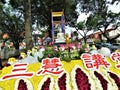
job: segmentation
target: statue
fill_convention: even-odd
[[[60,27],[59,29],[59,33],[57,33],[57,37],[55,41],[57,43],[64,43],[65,42],[64,33],[62,33],[62,29]]]
[[[66,45],[68,46],[69,42],[70,44],[70,39],[68,33],[65,34]]]
[[[62,33],[62,30],[59,30],[59,33],[57,35],[57,39],[64,39],[64,33]]]

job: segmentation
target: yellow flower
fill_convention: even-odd
[[[8,61],[9,62],[16,62],[16,58],[12,57],[13,58],[9,58]]]
[[[13,57],[8,59],[8,63],[11,64],[15,63],[17,61],[16,58]]]
[[[22,53],[21,51],[20,56],[24,58],[26,57],[26,54],[23,52]]]
[[[27,52],[31,53],[33,51],[29,50]]]
[[[115,52],[119,52],[119,50],[115,50]]]

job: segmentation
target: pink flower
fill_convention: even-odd
[[[77,49],[80,49],[81,48],[81,44],[79,43],[77,43],[76,46]]]
[[[45,47],[43,46],[41,46],[40,49],[41,51],[45,51]]]
[[[54,46],[54,51],[58,51],[58,47],[56,46]]]
[[[85,52],[89,52],[89,49],[87,48],[85,48]]]
[[[66,50],[65,49],[65,45],[61,44],[59,49],[62,51]]]
[[[77,49],[76,48],[74,43],[70,43],[72,44],[69,44],[69,48],[73,50]]]
[[[48,57],[51,57],[51,54],[48,54]]]

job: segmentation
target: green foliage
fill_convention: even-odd
[[[85,29],[85,21],[77,23],[77,28],[81,30]]]
[[[6,2],[6,0],[1,0],[0,3],[1,1],[4,5]]]
[[[78,0],[80,6],[79,7],[81,12],[90,13],[90,15],[87,20],[85,24],[87,28],[87,29],[96,31],[97,30],[101,30],[101,28],[105,31],[103,32],[101,31],[106,39],[108,40],[106,41],[110,41],[109,42],[114,40],[120,36],[120,34],[116,35],[117,36],[112,38],[105,32],[107,32],[107,28],[112,25],[115,26],[114,29],[115,30],[120,24],[120,12],[116,13],[115,12],[108,9],[108,5],[114,5],[112,4],[116,5],[114,4],[118,5],[120,2],[120,1],[116,0],[110,0],[112,1],[106,0]],[[111,28],[113,28],[112,26]]]
[[[90,15],[87,19],[86,24],[87,28],[88,26],[90,30],[96,27],[97,27],[97,19],[99,19],[99,16],[93,17],[95,16]]]
[[[31,5],[32,3],[31,7],[32,9],[31,13],[32,11],[32,24],[36,24],[36,23],[41,26],[48,26],[50,30],[51,28],[51,11],[60,11],[64,10],[65,18],[66,22],[70,24],[74,23],[77,20],[78,16],[77,12],[76,11],[75,12],[77,3],[75,1],[71,0],[52,0],[54,1],[48,0],[31,0]],[[10,3],[14,9],[16,9],[23,13],[24,15],[24,4],[25,0],[10,0]]]
[[[72,59],[67,56],[68,57],[66,57],[61,60],[67,61],[65,62],[70,62]]]
[[[22,42],[23,38],[24,40],[24,35],[23,37],[22,33],[24,30],[24,21],[21,16],[23,15],[19,14],[16,14],[13,10],[9,5],[7,5],[9,6],[1,5],[0,10],[1,8],[0,13],[0,22],[1,20],[0,25],[0,30],[4,33],[8,33],[10,38],[10,42],[11,40],[14,44],[17,49],[19,49],[16,47],[20,47],[18,46],[19,44],[19,42]]]
[[[86,53],[85,52],[86,45],[82,45],[79,51],[79,55],[80,57],[82,53]]]
[[[44,55],[43,59],[45,57],[53,58],[54,57],[59,57],[60,56],[60,52],[59,51],[55,51],[54,48],[55,47],[46,47],[46,49],[43,53]]]
[[[53,46],[49,47],[49,46],[45,48],[45,51],[43,51],[43,56],[44,54],[43,58],[42,58],[38,61],[42,62],[40,61],[45,58],[48,58],[59,57],[61,61],[62,60],[69,62],[72,60],[79,59],[80,58],[78,53],[80,52],[77,50],[77,48],[73,50],[71,49],[69,48],[71,47],[64,49],[66,50],[61,50],[60,47],[57,47],[57,49],[55,49],[56,46],[51,47]]]
[[[101,40],[95,40],[94,43],[101,43]]]
[[[24,5],[24,1],[22,0],[11,0],[9,1],[11,5],[14,9],[22,9],[23,11],[23,8],[19,6]]]

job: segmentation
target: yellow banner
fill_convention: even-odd
[[[14,66],[4,67],[0,72],[0,90],[21,90],[23,89],[19,89],[23,86],[27,88],[29,89],[27,90],[46,90],[45,88],[49,88],[48,90],[119,90],[120,88],[118,85],[120,84],[119,82],[120,74],[120,70],[114,66],[118,63],[117,62],[113,62],[110,58],[106,58],[107,62],[111,64],[112,65],[108,68],[101,67],[98,69],[94,69],[90,70],[85,68],[83,60],[73,60],[69,62],[61,61],[59,63],[59,61],[55,59],[51,62],[47,60],[41,63],[27,64],[15,64]],[[24,77],[15,78],[10,79],[11,72],[15,77],[15,74],[19,74],[18,73],[20,69],[17,68],[22,66],[21,70],[23,71],[20,74],[26,71],[27,73],[25,74],[32,75],[26,78]],[[51,69],[51,72],[45,71],[48,67],[55,68],[56,70]],[[51,64],[49,65],[42,65],[46,63],[46,64],[50,63]],[[118,82],[116,82],[115,78],[119,79],[118,80]],[[115,74],[117,76],[114,78]],[[9,78],[7,79],[5,81],[5,78]],[[52,67],[50,65],[54,65]],[[24,67],[27,67],[27,70],[26,68]],[[57,75],[54,74],[59,74]],[[41,72],[41,76],[40,74]],[[3,78],[4,76],[4,80]],[[25,68],[25,71],[24,69]],[[43,69],[45,70],[42,70]],[[47,72],[49,73],[46,73]],[[37,75],[38,74],[40,75]]]

